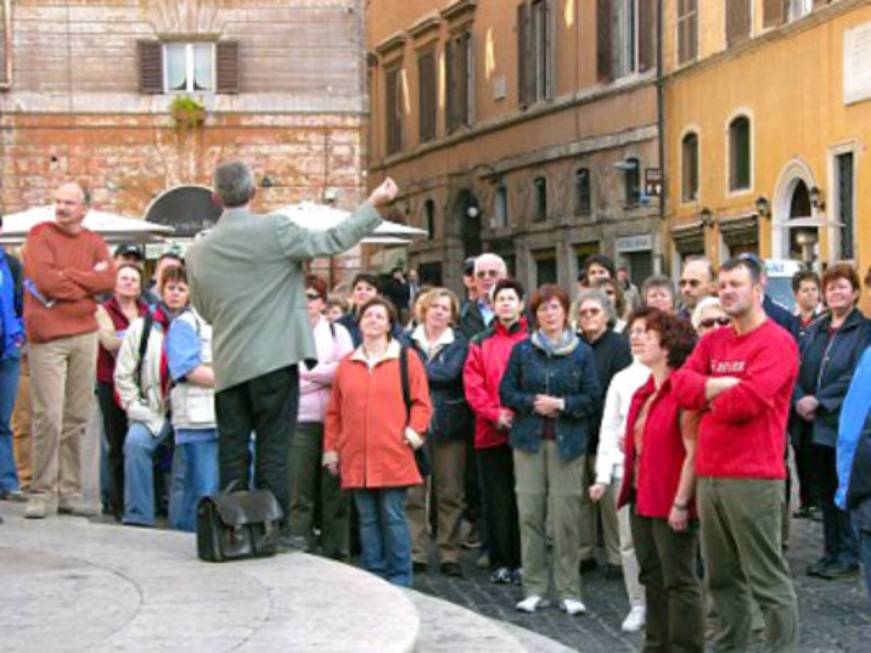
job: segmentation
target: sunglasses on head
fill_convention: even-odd
[[[306,292],[305,295],[307,300],[313,301],[316,300],[321,299],[321,298],[320,294],[313,292]]]
[[[700,321],[699,326],[702,328],[711,328],[716,325],[723,326],[729,325],[731,321],[729,317],[725,316],[716,317],[706,318]]]

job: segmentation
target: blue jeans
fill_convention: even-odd
[[[358,489],[353,490],[355,503],[358,511],[361,548],[361,563],[364,569],[396,585],[410,587],[412,578],[411,543],[410,532],[405,513],[406,488]]]
[[[219,478],[218,455],[218,442],[217,435],[214,439],[176,444],[175,456],[180,458],[184,461],[185,475],[181,503],[176,514],[170,511],[169,527],[174,529],[192,532],[196,531],[196,516],[197,504],[202,497],[215,494],[218,490]]]
[[[19,487],[13,445],[13,437],[10,422],[16,398],[18,385],[20,362],[18,358],[0,360],[0,491],[6,492],[17,491]]]
[[[153,526],[155,521],[154,475],[153,471],[155,450],[172,432],[170,424],[166,422],[160,433],[156,437],[141,423],[132,421],[124,443],[124,510],[123,523],[132,525]],[[174,456],[169,509],[171,522],[176,511],[181,509],[184,478],[184,466],[179,456]]]

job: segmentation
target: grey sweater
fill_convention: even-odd
[[[297,226],[287,215],[256,215],[243,208],[225,210],[215,228],[206,236],[192,245],[186,256],[192,303],[201,316],[213,327],[214,368],[217,392],[304,360],[317,360],[316,351],[306,310],[302,262],[320,256],[333,256],[349,249],[381,223],[381,216],[371,203],[366,202],[347,220],[333,228],[322,231],[310,231]]]

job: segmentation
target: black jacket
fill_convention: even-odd
[[[592,343],[588,343],[593,351],[601,389],[601,395],[590,423],[590,436],[588,452],[592,455],[596,453],[599,441],[599,431],[601,423],[605,398],[612,379],[616,373],[629,366],[633,362],[629,343],[625,336],[617,333],[609,328],[602,336]]]
[[[801,342],[799,374],[794,391],[793,405],[804,396],[813,395],[820,402],[813,425],[813,443],[821,445],[835,447],[838,433],[838,419],[841,407],[857,364],[871,337],[871,324],[858,309],[854,309],[837,332],[830,336],[831,315],[825,315],[814,323]]]
[[[782,306],[773,300],[766,293],[763,300],[763,309],[768,317],[787,331],[797,340],[799,336],[799,319]]]
[[[484,331],[487,327],[477,301],[471,301],[467,300],[461,305],[459,331],[464,335],[467,340],[471,340],[475,336]]]

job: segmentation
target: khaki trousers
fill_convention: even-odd
[[[595,503],[589,499],[589,487],[595,483],[595,467],[596,457],[592,455],[584,456],[583,471],[583,490],[581,507],[580,530],[580,561],[595,559],[595,551],[598,541],[599,518],[602,523],[602,534],[607,563],[619,567],[621,560],[619,530],[615,503],[602,501]]]
[[[448,439],[432,443],[430,450],[432,454],[432,475],[421,485],[409,487],[407,492],[406,515],[410,528],[412,544],[412,558],[414,562],[427,563],[429,546],[428,529],[428,517],[432,499],[436,501],[437,521],[437,544],[440,563],[459,561],[461,544],[460,527],[462,515],[465,508],[466,439]]]
[[[766,625],[768,644],[766,650],[779,653],[797,651],[798,615],[795,591],[781,546],[784,491],[784,481],[763,479],[723,479],[699,477],[697,492],[703,554],[706,566],[706,584],[716,610],[719,627],[713,642],[715,651],[747,651],[751,633],[751,598],[759,605]]]
[[[21,359],[18,392],[11,420],[11,426],[13,433],[13,443],[20,487],[23,492],[30,489],[33,471],[32,466],[32,451],[33,447],[32,438],[30,392],[30,376],[28,355],[24,354]]]
[[[620,555],[623,571],[624,583],[630,607],[645,606],[645,598],[644,589],[640,581],[640,571],[635,549],[631,525],[631,505],[627,505],[618,511],[616,507],[619,496],[621,479],[613,477],[611,482],[608,486],[605,494],[601,499],[603,515],[608,511],[614,511],[617,519]]]
[[[546,545],[546,517],[550,517],[553,533],[553,574],[558,599],[581,599],[581,581],[579,571],[581,493],[584,457],[568,462],[561,458],[555,441],[543,440],[537,454],[514,450],[514,460],[517,500],[520,525],[524,594],[545,596],[549,586],[549,574]]]
[[[31,494],[50,500],[57,498],[64,502],[81,500],[81,442],[90,415],[94,395],[97,349],[97,333],[55,339],[49,343],[30,344],[31,397],[33,434],[33,461],[34,465]]]

